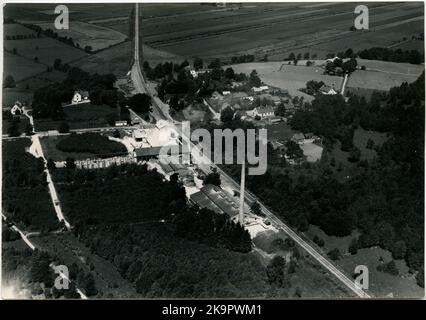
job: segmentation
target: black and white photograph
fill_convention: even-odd
[[[46,2],[28,1],[2,1],[2,38],[1,259],[1,300],[163,300],[162,314],[195,318],[199,315],[260,315],[262,300],[396,300],[424,300],[424,201],[425,109],[424,2],[318,2],[244,1],[215,2],[143,1],[128,3],[93,1]],[[204,309],[174,306],[173,300],[205,300]],[[228,301],[225,305],[214,304],[215,298]]]

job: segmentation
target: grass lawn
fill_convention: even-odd
[[[410,83],[415,81],[421,74],[424,70],[424,65],[415,65],[407,63],[401,63],[381,61],[357,59],[358,65],[362,66],[362,65],[366,66],[366,70],[357,70],[349,77],[347,86],[353,88],[361,88],[386,91],[393,87],[399,86],[404,82]]]
[[[40,142],[42,146],[44,155],[45,155],[46,159],[52,158],[55,161],[65,161],[69,157],[73,158],[77,160],[80,159],[95,158],[95,155],[88,152],[87,153],[69,152],[63,152],[57,149],[56,145],[63,139],[68,136],[64,135],[65,136],[58,136],[40,137]]]
[[[68,106],[63,108],[66,116],[64,120],[55,121],[50,119],[35,119],[35,126],[37,131],[57,130],[62,122],[66,121],[71,129],[91,128],[104,127],[108,127],[107,116],[117,111],[116,110],[106,105],[101,105],[83,104],[82,105]]]
[[[103,135],[95,133],[87,133],[85,134],[74,134],[55,136],[41,137],[40,140],[46,159],[51,158],[55,161],[64,161],[69,157],[76,159],[80,159],[97,158],[101,155],[121,153],[126,153],[127,151],[124,145],[115,141],[107,140],[107,137]],[[74,151],[62,151],[57,147],[60,142],[63,146],[71,148]]]

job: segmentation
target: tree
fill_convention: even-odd
[[[57,58],[54,60],[53,67],[55,70],[59,70],[61,68],[62,64],[62,63],[61,59]]]
[[[262,212],[260,204],[256,201],[254,202],[250,205],[250,209],[251,213],[252,213],[259,216],[264,216]]]
[[[135,111],[135,112],[145,114],[152,111],[151,105],[152,105],[151,97],[143,92],[142,94],[138,93],[130,98],[129,101],[129,107]]]
[[[226,108],[222,110],[220,118],[223,123],[229,123],[233,120],[234,116],[234,112],[231,107],[226,107]]]
[[[267,267],[267,274],[270,285],[271,284],[277,285],[279,287],[284,287],[286,283],[285,270],[285,264],[286,266],[285,260],[282,256],[276,255],[271,261]]]
[[[406,246],[405,241],[401,240],[396,242],[395,243],[392,252],[393,258],[396,259],[404,259],[406,254],[407,249]]]
[[[56,169],[56,165],[53,159],[51,158],[50,157],[47,161],[47,168],[48,170],[52,170]]]
[[[310,58],[310,56],[309,52],[306,52],[304,55],[304,59],[307,60],[311,59]]]
[[[36,55],[34,58],[34,62],[37,63],[39,62],[39,59]]]
[[[288,141],[287,141],[285,145],[286,149],[286,155],[291,159],[299,159],[303,158],[303,151],[300,147],[295,141],[290,140]]]
[[[379,271],[391,274],[396,276],[400,273],[399,272],[394,260],[392,260],[387,263],[382,264],[378,265],[376,269]]]
[[[359,246],[357,238],[354,238],[351,242],[348,249],[349,253],[352,255],[356,254],[358,250]]]
[[[337,260],[341,258],[341,254],[339,249],[337,248],[334,249],[328,252],[328,256],[329,256],[331,260]]]
[[[66,168],[69,169],[75,169],[76,167],[76,166],[74,158],[72,158],[68,157],[67,159],[66,157]]]
[[[203,60],[201,58],[197,57],[195,57],[194,60],[193,65],[194,63],[194,67],[197,71],[198,70],[203,68]]]
[[[361,156],[361,152],[357,147],[353,147],[350,152],[348,159],[348,161],[353,162],[357,162],[359,161]]]
[[[4,79],[3,86],[5,88],[12,88],[16,87],[16,84],[14,79],[13,76],[9,75]]]
[[[292,61],[296,59],[296,57],[294,53],[292,52],[291,52],[288,57],[287,60]]]
[[[258,75],[256,70],[252,70],[249,77],[249,85],[252,87],[259,87],[261,85],[261,81]]]
[[[15,48],[14,47],[12,51],[13,55],[17,55],[17,49]]]
[[[10,137],[13,137],[20,136],[19,127],[18,121],[14,119],[16,119],[17,118],[13,118],[13,119],[9,126],[7,130],[7,132]]]
[[[33,126],[29,123],[28,123],[25,128],[25,133],[28,137],[29,136],[33,134]]]
[[[225,73],[224,74],[227,79],[234,79],[235,75],[235,74],[234,70],[230,67],[228,67],[225,71]]]
[[[66,122],[61,122],[61,123],[58,129],[59,133],[69,133],[69,128],[70,130],[68,123]]]
[[[286,109],[284,103],[280,103],[277,107],[275,111],[275,115],[280,117],[284,117],[286,113]]]
[[[212,184],[210,185],[220,186],[221,184],[220,174],[216,172],[212,172],[207,175],[204,180],[203,183],[205,185]]]

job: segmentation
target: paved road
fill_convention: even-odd
[[[287,225],[275,215],[253,195],[247,191],[245,193],[245,201],[249,203],[256,201],[260,204],[262,211],[269,219],[274,226],[283,231],[298,244],[304,249],[316,260],[332,274],[336,277],[353,292],[359,297],[364,298],[369,298],[371,297],[354,283],[351,279],[338,269],[326,258],[312,247],[308,242],[303,239]],[[132,68],[132,80],[134,81],[135,88],[137,88],[148,94],[150,94],[140,70],[139,61],[139,35],[139,19],[135,18],[135,22],[135,62]],[[222,182],[230,185],[236,190],[240,190],[240,187],[238,183],[214,164],[209,161],[211,160],[201,156],[199,157],[194,157],[194,161],[199,163],[200,169],[206,173],[210,172],[211,168],[215,168],[221,175]],[[160,108],[161,106],[153,102],[154,115],[158,121],[160,119],[171,120],[175,123],[168,113],[167,116]],[[136,17],[139,15],[139,9],[136,3]],[[176,127],[176,132],[181,132],[180,128]],[[191,143],[191,148],[199,149]],[[189,142],[189,137],[185,137]],[[136,68],[136,74],[133,72]]]

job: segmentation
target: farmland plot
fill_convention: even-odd
[[[55,31],[61,36],[65,36],[70,37],[74,40],[74,43],[78,44],[81,48],[85,48],[87,46],[91,46],[93,51],[94,51],[106,48],[124,41],[127,39],[126,35],[114,30],[100,26],[87,23],[80,21],[72,21],[68,30],[64,29]],[[55,30],[52,23],[42,23],[38,25],[44,29],[50,29]]]
[[[240,73],[240,72],[248,74],[253,70],[256,70],[261,80],[266,84],[283,89],[287,90],[292,97],[296,96],[303,97],[307,101],[312,101],[313,97],[298,90],[306,87],[306,82],[311,80],[322,81],[327,85],[335,87],[336,91],[340,89],[342,80],[342,77],[323,75],[323,69],[318,66],[308,67],[301,65],[300,66],[288,65],[282,62],[261,62],[259,63],[251,63],[231,65],[235,72]]]

